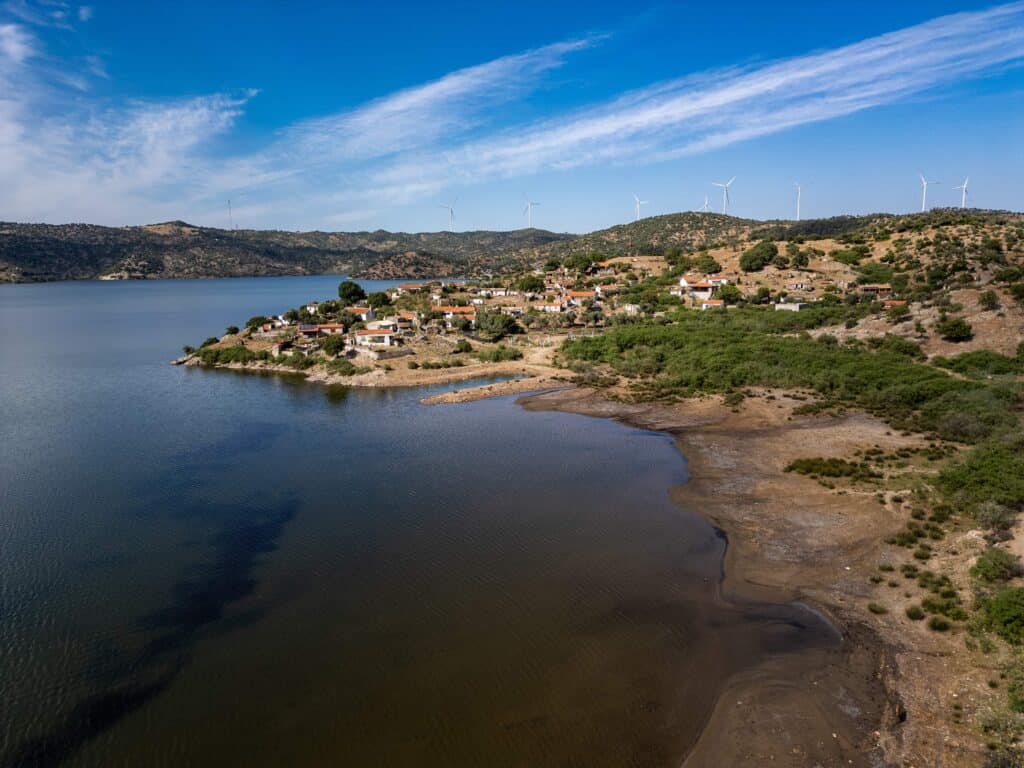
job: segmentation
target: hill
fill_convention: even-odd
[[[194,226],[178,220],[154,225],[117,228],[83,224],[59,225],[0,223],[0,282],[33,282],[76,279],[124,279],[259,276],[343,273],[366,278],[389,278],[470,275],[516,270],[535,260],[538,248],[571,236],[534,229],[500,232],[391,233],[383,231],[350,233],[229,230]]]

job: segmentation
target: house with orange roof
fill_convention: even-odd
[[[701,301],[700,308],[702,311],[710,309],[725,309],[725,303],[723,300],[707,298]]]
[[[363,321],[373,320],[375,316],[373,308],[368,306],[351,306],[343,308],[345,312],[354,316]]]

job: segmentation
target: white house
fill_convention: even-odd
[[[398,331],[378,329],[360,329],[355,332],[355,341],[358,346],[371,347],[384,347],[397,346],[401,344],[401,340]]]
[[[554,313],[561,313],[563,310],[562,305],[558,303],[544,303],[536,305],[536,309],[541,312]]]
[[[702,311],[713,309],[725,309],[725,303],[723,300],[709,299],[702,300],[700,307]]]
[[[779,302],[774,305],[775,311],[788,311],[799,312],[806,305],[800,302]]]
[[[392,331],[397,330],[397,318],[385,318],[380,320],[375,320],[367,322],[366,327],[370,330],[390,330]]]
[[[457,318],[468,320],[472,328],[475,327],[477,311],[476,306],[434,306],[433,310],[443,314],[446,327],[452,327],[453,321]]]

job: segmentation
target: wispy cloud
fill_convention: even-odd
[[[601,40],[591,37],[557,43],[452,72],[433,81],[379,98],[355,109],[286,126],[255,153],[225,156],[215,140],[228,135],[254,93],[201,95],[171,102],[93,103],[61,96],[73,77],[106,77],[99,59],[75,70],[67,68],[68,83],[42,76],[33,62],[42,55],[29,27],[41,22],[32,7],[20,0],[7,4],[17,22],[0,24],[0,85],[18,83],[6,100],[0,91],[0,175],[17,181],[0,189],[0,208],[24,219],[93,219],[118,222],[164,217],[219,218],[225,197],[266,225],[328,226],[373,219],[373,213],[453,186],[599,164],[651,162],[704,152],[796,127],[898,102],[1024,62],[1024,1],[979,12],[956,14],[840,48],[745,67],[706,72],[628,92],[606,102],[513,126],[496,122],[504,106],[520,102],[550,83],[550,74]],[[83,22],[91,15],[82,5],[74,15]]]
[[[9,69],[16,65],[20,65],[30,56],[34,53],[33,37],[21,26],[14,24],[0,24],[0,59],[5,60],[0,64],[0,68]]]
[[[1014,3],[984,12],[953,15],[831,51],[788,59],[753,68],[715,73],[664,83],[624,95],[610,103],[471,142],[448,154],[443,164],[424,158],[408,158],[374,173],[376,185],[389,194],[399,194],[406,184],[431,178],[467,180],[490,176],[506,177],[591,164],[643,159],[647,162],[706,151],[805,124],[822,121],[887,104],[1003,66],[1019,64],[1024,56],[1024,3]]]

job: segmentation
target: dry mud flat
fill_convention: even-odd
[[[889,450],[918,443],[917,438],[897,435],[875,418],[860,414],[837,417],[792,417],[796,401],[774,392],[775,399],[750,398],[734,413],[713,397],[675,405],[623,404],[586,389],[567,389],[520,399],[526,409],[557,410],[617,419],[639,427],[672,433],[689,465],[690,481],[670,490],[677,503],[704,515],[725,531],[728,542],[721,599],[736,603],[746,600],[802,601],[827,615],[843,636],[834,648],[777,656],[732,680],[721,693],[708,723],[684,764],[688,768],[741,765],[822,766],[980,766],[985,751],[972,725],[951,726],[947,710],[961,680],[970,677],[961,639],[933,634],[898,615],[876,616],[864,609],[872,594],[869,578],[886,559],[884,539],[904,525],[903,517],[869,493],[837,493],[799,475],[784,473],[784,467],[796,457],[849,455],[858,448],[876,446]],[[974,700],[961,688],[961,702]]]

